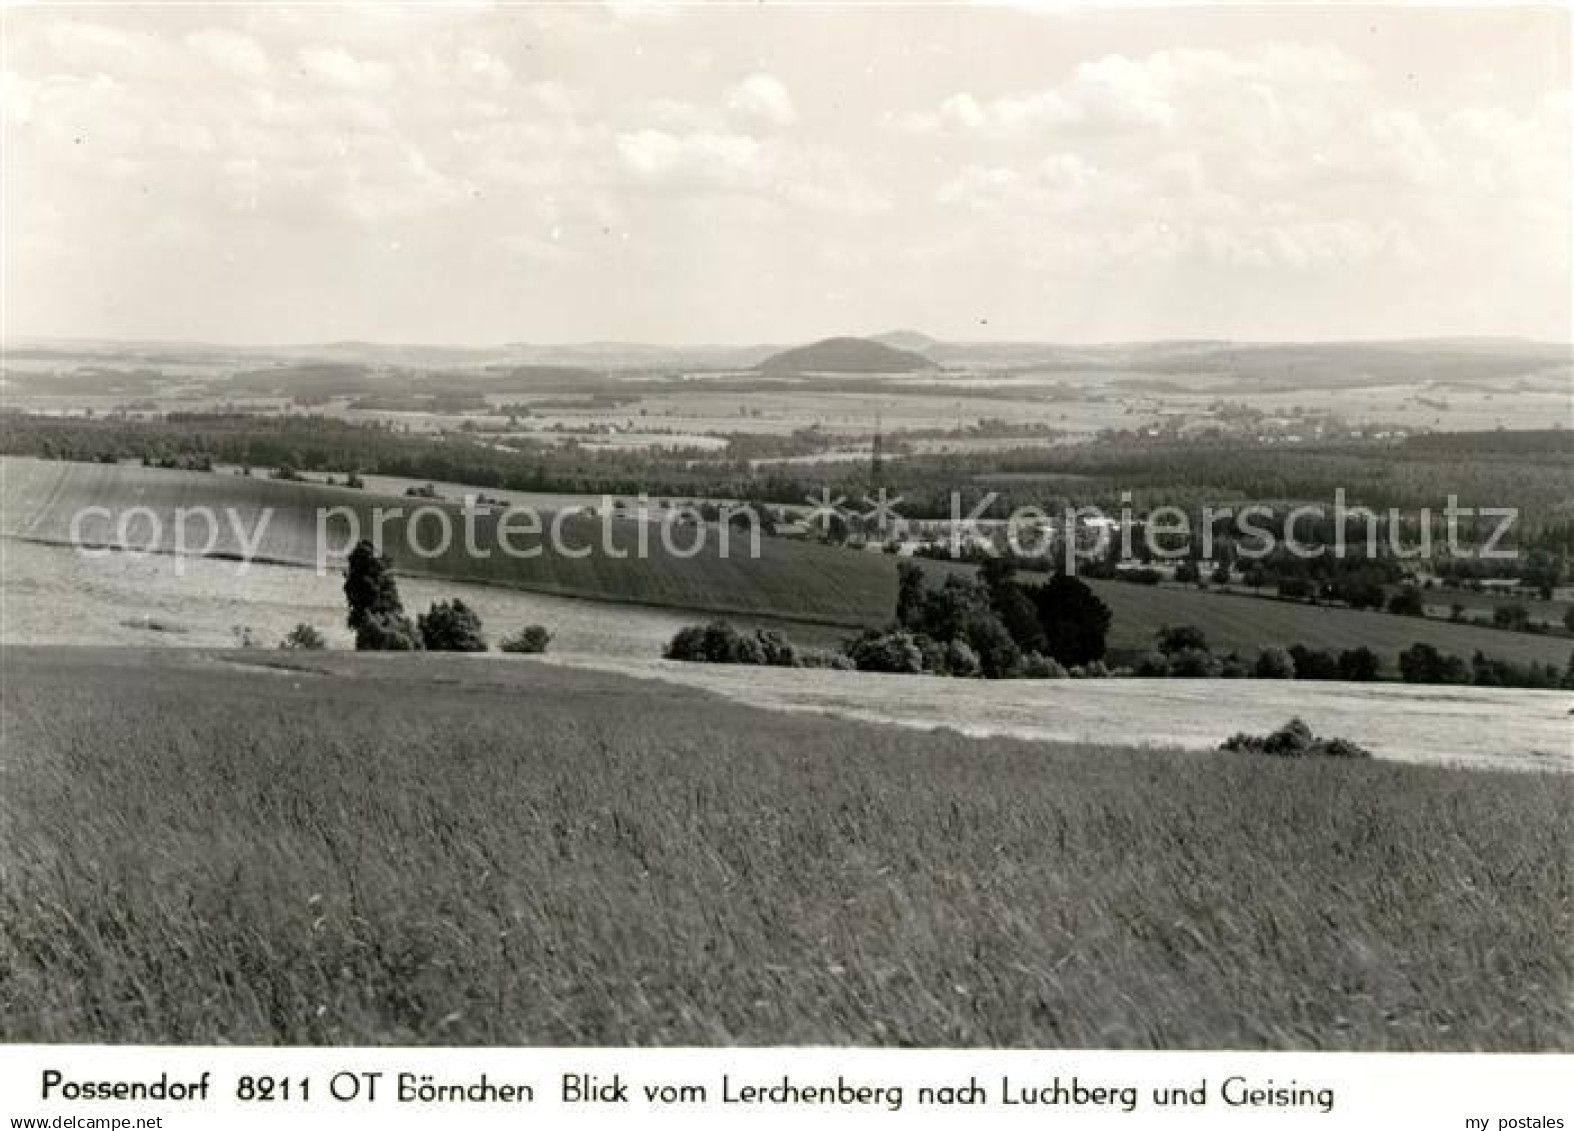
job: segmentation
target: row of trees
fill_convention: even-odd
[[[1111,618],[1109,609],[1080,579],[1059,573],[1042,584],[1023,584],[1007,562],[987,562],[974,577],[952,574],[939,586],[929,586],[920,566],[900,563],[895,621],[883,629],[871,629],[834,650],[800,648],[775,629],[739,630],[721,621],[682,629],[665,648],[667,658],[708,662],[995,678],[1040,678],[1111,675],[1103,661]],[[350,552],[343,589],[358,650],[481,652],[488,648],[479,614],[460,599],[435,602],[412,622],[404,608],[389,559],[364,540]],[[1202,629],[1189,624],[1162,627],[1151,651],[1117,674],[1157,677],[1293,679],[1368,682],[1384,678],[1382,657],[1365,645],[1337,652],[1296,644],[1289,647],[1267,646],[1250,659],[1237,651],[1215,652]],[[1417,643],[1399,654],[1398,675],[1408,683],[1574,689],[1574,657],[1562,672],[1553,664],[1495,659],[1477,651],[1470,660],[1442,653],[1431,644]],[[504,652],[543,652],[552,634],[533,624],[499,643]],[[300,625],[284,647],[321,647],[320,636],[305,637]]]
[[[1131,670],[1134,675],[1152,677],[1335,680],[1367,682],[1381,678],[1382,660],[1372,649],[1363,646],[1336,653],[1296,644],[1286,648],[1270,644],[1251,658],[1236,650],[1215,652],[1202,629],[1189,625],[1162,627],[1156,635],[1155,648],[1139,658]]]
[[[1237,651],[1217,652],[1210,648],[1204,632],[1193,626],[1173,626],[1159,630],[1155,649],[1141,657],[1131,670],[1135,676],[1160,677],[1296,679],[1318,681],[1372,682],[1384,678],[1385,669],[1381,656],[1366,646],[1336,652],[1302,645],[1264,647],[1250,660]],[[1419,684],[1463,684],[1540,689],[1574,688],[1574,655],[1564,671],[1550,663],[1521,663],[1488,657],[1478,650],[1470,660],[1440,652],[1434,645],[1419,642],[1402,651],[1398,658],[1398,676],[1405,682]]]
[[[962,677],[1037,678],[1108,674],[1103,662],[1111,616],[1109,609],[1081,580],[1060,574],[1041,584],[1023,584],[1008,563],[991,560],[975,576],[949,575],[940,586],[928,586],[922,568],[911,562],[900,562],[895,620],[882,629],[870,629],[833,652],[796,648],[774,629],[742,632],[723,622],[682,629],[665,648],[667,658],[710,662],[843,668],[892,673],[929,673]]]
[[[1555,664],[1532,662],[1522,663],[1488,657],[1478,649],[1468,661],[1459,656],[1443,653],[1430,644],[1416,643],[1399,654],[1399,668],[1402,679],[1408,683],[1530,688],[1535,689],[1574,689],[1574,654],[1565,670],[1560,671]]]

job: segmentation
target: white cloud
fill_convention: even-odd
[[[383,63],[358,58],[340,46],[309,46],[301,50],[298,57],[300,65],[306,72],[330,85],[353,90],[379,89],[390,85],[392,69]]]
[[[1036,90],[1008,92],[984,99],[966,90],[947,97],[936,109],[904,114],[900,126],[914,133],[964,132],[1002,142],[1060,131],[1119,133],[1125,131],[1162,131],[1236,112],[1283,121],[1283,105],[1310,108],[1314,102],[1365,80],[1366,69],[1341,51],[1323,47],[1270,43],[1240,51],[1176,49],[1155,52],[1141,59],[1111,53],[1078,64],[1061,84]]]
[[[270,68],[268,56],[259,44],[249,36],[226,30],[210,28],[186,36],[184,42],[187,48],[223,71],[243,79],[257,80],[266,76]]]
[[[626,170],[640,181],[683,185],[737,187],[758,181],[765,171],[762,161],[763,147],[759,141],[744,135],[707,132],[675,134],[655,129],[644,129],[620,134],[617,139],[618,153]]]
[[[797,117],[796,107],[785,85],[775,76],[764,73],[755,73],[742,80],[727,93],[725,104],[729,112],[769,127],[784,127],[793,124]]]
[[[943,334],[953,309],[1050,311],[1041,295],[1053,287],[1133,337],[1156,310],[1182,330],[1183,311],[1211,311],[1196,333],[1243,317],[1227,300],[1272,293],[1287,323],[1384,325],[1392,295],[1437,323],[1424,331],[1567,324],[1570,169],[1568,64],[1484,35],[1471,68],[1435,68],[1406,84],[1401,36],[1374,45],[1365,17],[1321,16],[1346,34],[1253,43],[1250,20],[1215,38],[1213,13],[1038,21],[1007,12],[914,12],[900,23],[850,7],[784,12],[639,11],[627,20],[593,8],[313,10],[254,6],[173,14],[153,7],[9,12],[3,103],[9,149],[3,172],[15,241],[5,280],[21,320],[59,324],[121,309],[147,278],[175,280],[165,302],[147,301],[149,324],[189,318],[245,327],[254,305],[295,338],[325,311],[365,304],[360,337],[437,312],[453,327],[552,307],[552,337],[607,310],[633,320],[608,332],[690,325],[689,313],[727,307],[740,334],[791,335],[766,312],[818,312],[828,292],[811,265],[834,266],[834,287],[869,305],[869,322],[920,323]],[[497,280],[484,297],[464,288],[434,298],[430,280],[449,276]],[[861,40],[867,68],[842,66],[829,47]],[[761,262],[811,264],[766,277]],[[706,272],[676,267],[702,254]],[[248,302],[216,302],[236,286]]]
[[[966,220],[977,241],[993,240],[996,224],[1075,230],[1075,237],[1048,236],[1061,270],[1110,263],[1174,262],[1303,273],[1375,268],[1440,270],[1473,240],[1467,231],[1500,233],[1494,258],[1533,256],[1532,226],[1543,222],[1552,241],[1569,226],[1568,100],[1550,95],[1530,110],[1475,106],[1446,110],[1390,103],[1373,69],[1331,46],[1269,43],[1235,50],[1171,49],[1137,59],[1108,54],[1077,66],[1062,84],[987,98],[958,93],[904,124],[936,144],[953,144],[976,156],[938,184],[935,201]]]

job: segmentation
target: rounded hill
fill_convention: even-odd
[[[904,373],[932,371],[939,368],[935,362],[920,353],[896,348],[868,338],[836,337],[781,352],[762,361],[757,368],[761,372],[774,375],[829,373]]]

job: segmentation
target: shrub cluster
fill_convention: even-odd
[[[1239,733],[1224,742],[1219,749],[1227,751],[1256,753],[1280,757],[1314,757],[1371,758],[1370,752],[1352,741],[1341,738],[1318,738],[1300,718],[1292,718],[1286,725],[1266,736],[1255,736]]]
[[[485,652],[487,648],[479,616],[459,598],[449,601],[434,602],[427,613],[418,615],[417,626],[423,647],[430,651],[471,652]]]
[[[283,650],[303,650],[314,651],[326,649],[326,642],[322,634],[312,625],[303,622],[298,624],[280,640],[279,648]]]
[[[1560,672],[1555,664],[1534,662],[1522,663],[1488,657],[1478,650],[1468,662],[1460,656],[1442,653],[1430,644],[1416,643],[1399,654],[1400,677],[1406,682],[1421,684],[1470,685],[1493,687],[1513,687],[1535,689],[1574,689],[1574,655],[1566,669]]]
[[[797,649],[778,631],[761,629],[750,632],[736,628],[726,621],[719,620],[709,624],[685,627],[676,634],[664,650],[664,656],[672,660],[787,667],[799,666]]]
[[[423,648],[421,636],[415,624],[401,612],[372,612],[363,616],[355,627],[355,646],[358,651],[414,651]]]
[[[542,625],[529,625],[522,628],[514,635],[505,637],[499,642],[499,648],[502,652],[520,654],[537,654],[546,652],[553,638],[553,634]]]
[[[921,567],[908,561],[900,565],[895,624],[883,630],[870,630],[846,645],[846,652],[860,671],[921,672],[961,677],[1006,678],[1061,678],[1091,664],[1102,663],[1111,616],[1109,609],[1082,580],[1062,573],[1037,586],[1018,581],[1013,563],[1003,559],[987,559],[973,578],[950,574],[939,587],[929,587]]]

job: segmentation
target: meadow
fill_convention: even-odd
[[[399,586],[407,607],[420,611],[435,601],[459,598],[476,610],[492,643],[528,624],[544,624],[553,634],[550,661],[698,687],[747,704],[927,726],[951,725],[967,733],[1107,744],[1158,744],[1210,749],[1239,729],[1271,729],[1297,713],[1317,728],[1350,737],[1382,757],[1487,767],[1574,770],[1568,743],[1567,694],[1506,689],[1285,681],[1133,680],[968,680],[836,671],[670,662],[660,659],[664,646],[695,617],[681,610],[557,596],[508,587],[406,577]],[[117,554],[105,559],[85,559],[68,548],[0,538],[0,643],[231,648],[245,635],[268,650],[299,622],[317,627],[333,650],[353,649],[338,577],[318,578],[299,568],[254,564],[241,575],[236,562],[186,559],[180,577],[168,555]],[[801,644],[833,648],[846,631],[790,621],[736,619],[742,627],[775,627]]]
[[[613,548],[630,556],[620,559],[601,552],[602,520],[576,517],[565,524],[567,543],[595,551],[583,558],[551,553],[549,545],[535,558],[507,557],[489,532],[497,516],[478,517],[478,543],[494,549],[487,559],[467,554],[457,516],[452,546],[434,558],[410,554],[404,526],[411,512],[430,502],[330,486],[235,475],[0,457],[0,536],[51,544],[70,543],[72,515],[85,506],[102,506],[118,516],[133,507],[147,507],[159,516],[169,546],[177,508],[212,507],[224,524],[214,553],[233,556],[242,546],[224,515],[232,507],[244,531],[256,530],[263,508],[272,508],[257,551],[261,562],[310,567],[316,556],[316,508],[346,506],[361,516],[362,530],[370,530],[372,507],[402,507],[406,515],[385,526],[390,552],[401,575],[673,610],[698,618],[716,616],[781,623],[800,639],[817,643],[864,626],[886,623],[895,609],[897,558],[779,538],[762,538],[760,558],[750,559],[746,536],[736,535],[725,558],[719,554],[717,531],[711,526],[701,553],[688,559],[667,553],[653,531],[644,560],[635,554],[639,523],[613,520]],[[1567,636],[1508,632],[1485,627],[1165,586],[1094,580],[1091,584],[1114,613],[1109,647],[1129,655],[1149,648],[1159,627],[1189,623],[1204,629],[1214,647],[1252,652],[1270,643],[1342,650],[1367,645],[1383,656],[1391,672],[1399,651],[1418,641],[1467,658],[1478,650],[1496,658],[1566,665],[1572,644]],[[196,590],[168,569],[137,567],[178,605],[182,590]],[[302,592],[337,595],[337,557],[324,577],[301,576]],[[116,556],[100,561],[100,576],[125,568]],[[333,548],[346,543],[343,526],[329,525]],[[965,567],[926,562],[935,575]],[[84,531],[109,532],[113,523],[98,521]],[[206,532],[193,522],[190,540],[200,542]],[[542,540],[520,537],[514,544],[528,547]],[[146,539],[144,519],[132,537]],[[544,508],[564,497],[545,496]],[[429,522],[421,538],[434,538]]]
[[[209,647],[232,647],[245,631],[258,646],[271,647],[299,623],[311,624],[333,649],[353,649],[340,576],[335,571],[322,578],[303,568],[253,563],[242,573],[237,562],[193,557],[178,563],[169,555],[115,554],[94,560],[63,546],[0,538],[0,643]],[[419,613],[437,601],[459,598],[478,613],[492,642],[529,624],[544,624],[554,633],[554,654],[658,657],[674,633],[695,620],[695,614],[678,609],[560,596],[520,588],[405,576],[399,582],[406,607]],[[733,622],[746,627],[775,627],[803,644],[832,646],[846,630],[771,618],[736,617]]]
[[[686,689],[518,661],[327,654],[304,657],[182,650],[6,649],[2,879],[0,886],[0,1037],[7,1041],[416,1044],[818,1044],[1175,1048],[1568,1050],[1572,1042],[1567,779],[1398,765],[1028,744],[757,711]]]
[[[1421,764],[1574,774],[1568,693],[1559,691],[1369,682],[1142,678],[1059,680],[999,680],[668,661],[638,654],[637,649],[559,652],[555,646],[547,661],[698,688],[750,706],[805,712],[927,729],[950,728],[965,734],[1105,746],[1139,746],[1212,750],[1237,732],[1268,733],[1292,717],[1302,717],[1318,734],[1333,734],[1355,741],[1377,757]]]
[[[760,557],[750,557],[747,532],[734,532],[723,556],[718,528],[709,527],[699,553],[689,556],[668,552],[654,528],[646,532],[649,554],[639,557],[640,523],[625,518],[611,521],[611,552],[605,552],[600,518],[572,517],[563,523],[563,542],[573,553],[554,553],[543,535],[515,534],[511,544],[523,551],[538,550],[534,558],[505,555],[495,532],[499,512],[476,515],[476,541],[490,556],[468,553],[457,503],[377,495],[361,490],[226,474],[6,458],[0,461],[0,534],[53,543],[72,541],[71,517],[87,507],[108,507],[115,519],[96,518],[80,531],[89,538],[111,534],[119,516],[141,506],[157,514],[165,550],[173,546],[178,509],[210,508],[220,519],[215,555],[239,554],[244,540],[231,528],[230,509],[244,532],[262,531],[256,561],[307,566],[316,563],[318,508],[343,507],[356,514],[359,529],[368,536],[374,527],[373,508],[389,508],[391,516],[383,527],[388,551],[402,574],[515,586],[539,592],[680,608],[711,614],[784,617],[792,620],[855,626],[871,616],[881,620],[895,600],[894,566],[867,556],[785,539],[762,538]],[[452,518],[450,546],[428,558],[410,551],[409,523],[422,506],[441,506]],[[348,522],[329,520],[329,551],[343,551],[350,545]],[[437,546],[437,525],[427,519],[415,533],[418,544]],[[152,528],[145,516],[128,528],[135,543],[146,546]],[[204,543],[207,530],[200,521],[188,522],[191,543]],[[676,532],[673,543],[686,552],[695,534]],[[273,511],[265,527],[259,525],[264,509]]]
[[[1495,658],[1543,662],[1565,667],[1574,649],[1574,640],[1565,635],[1536,635],[1444,621],[1231,593],[1208,592],[1177,585],[1150,586],[1116,581],[1089,582],[1114,613],[1109,642],[1112,648],[1151,648],[1156,630],[1165,624],[1194,624],[1204,630],[1215,649],[1238,649],[1248,654],[1266,644],[1304,644],[1313,648],[1339,650],[1366,645],[1382,656],[1392,676],[1397,654],[1415,642],[1428,642],[1444,652],[1469,658],[1477,649]]]

